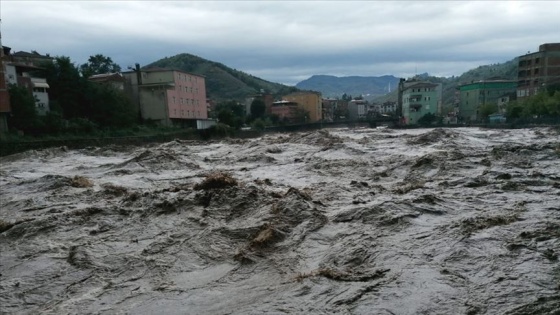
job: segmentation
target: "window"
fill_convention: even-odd
[[[184,100],[182,97],[180,100],[181,105],[182,104],[184,104]]]
[[[176,98],[177,97],[173,96],[173,101],[174,105],[176,102]]]

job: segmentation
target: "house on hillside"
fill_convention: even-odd
[[[506,95],[509,103],[510,95],[515,94],[516,90],[517,82],[512,80],[508,80],[496,78],[486,80],[482,80],[461,85],[457,87],[460,92],[458,114],[460,120],[467,121],[485,120],[488,117],[481,117],[480,112],[481,106],[490,104],[498,106],[502,103],[502,108],[505,113],[505,108],[503,104],[506,100]]]
[[[520,99],[537,94],[540,89],[545,89],[552,85],[556,85],[560,86],[560,43],[547,43],[539,46],[539,52],[531,53],[518,57],[518,71],[517,98]]]
[[[417,124],[420,118],[421,118],[428,114],[436,115],[441,104],[442,94],[442,87],[441,83],[437,84],[426,81],[422,81],[415,79],[405,80],[401,80],[399,87],[399,97],[398,97],[400,104],[397,104],[397,111],[401,116],[404,124]]]
[[[288,102],[294,102],[298,104],[301,108],[309,113],[308,122],[312,123],[315,122],[321,121],[322,117],[322,100],[320,92],[308,91],[306,92],[297,92],[286,95],[281,99]]]
[[[208,120],[208,109],[206,95],[205,77],[175,69],[157,68],[140,69],[138,64],[135,70],[122,73],[125,79],[125,91],[138,103],[138,110],[142,119],[154,121],[162,125],[177,125],[196,128],[201,125],[199,121],[204,121]]]

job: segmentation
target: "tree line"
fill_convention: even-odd
[[[67,56],[56,56],[52,62],[47,62],[39,65],[39,69],[30,73],[32,77],[45,78],[49,87],[48,91],[49,99],[49,110],[46,115],[40,116],[36,109],[36,101],[31,91],[26,87],[14,85],[9,85],[10,102],[12,111],[8,119],[8,127],[12,130],[19,130],[30,135],[58,134],[71,132],[76,133],[87,133],[102,129],[115,129],[131,127],[138,122],[139,118],[136,108],[132,100],[122,91],[110,85],[92,82],[87,79],[92,75],[121,71],[119,66],[113,62],[111,58],[99,54],[90,57],[87,63],[78,67]]]

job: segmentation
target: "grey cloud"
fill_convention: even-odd
[[[486,1],[452,1],[393,2],[383,1],[188,1],[164,2],[134,1],[112,2],[105,1],[51,2],[4,1],[2,5],[2,26],[3,44],[18,50],[35,50],[69,56],[77,63],[84,63],[89,56],[98,53],[109,55],[122,66],[138,63],[146,64],[167,56],[185,52],[225,64],[271,81],[293,84],[314,74],[353,75],[373,75],[392,74],[399,76],[414,74],[414,70],[447,76],[456,75],[484,63],[504,62],[530,50],[535,51],[541,43],[558,41],[560,2]]]

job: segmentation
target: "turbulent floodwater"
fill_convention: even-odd
[[[81,150],[53,149],[27,152],[0,159],[0,312],[24,314],[462,314],[560,314],[560,135],[557,128],[494,130],[460,128],[401,130],[379,129],[332,129],[306,133],[267,135],[258,139],[211,142],[176,141],[143,147],[92,147]]]

